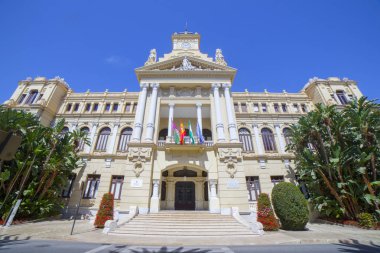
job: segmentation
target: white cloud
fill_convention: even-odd
[[[116,64],[121,62],[121,58],[118,56],[113,55],[111,56],[110,56],[105,59],[106,63],[111,64]]]

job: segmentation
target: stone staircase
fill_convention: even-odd
[[[231,216],[216,214],[211,214],[206,211],[161,211],[158,213],[143,215],[139,215],[127,223],[118,227],[117,229],[108,234],[113,235],[160,236],[244,236],[253,236],[254,234],[250,229],[241,224]]]

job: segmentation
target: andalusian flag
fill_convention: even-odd
[[[196,143],[195,142],[192,129],[190,120],[189,119],[188,126],[189,130],[189,134],[191,141],[192,144]]]
[[[173,120],[172,118],[172,127],[174,142],[177,144],[181,143],[180,142],[180,135],[176,125]]]
[[[204,137],[203,137],[201,128],[199,124],[199,122],[197,122],[197,130],[196,128],[197,135],[199,139],[199,143],[202,144],[204,143]]]
[[[182,144],[183,146],[184,142],[184,138],[186,134],[186,131],[182,122],[180,124],[180,144]]]

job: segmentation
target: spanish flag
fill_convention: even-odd
[[[180,126],[180,144],[183,145],[184,143],[184,138],[186,134],[186,131],[184,127],[184,125],[181,121]]]

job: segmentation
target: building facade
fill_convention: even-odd
[[[200,34],[186,32],[172,34],[172,51],[158,59],[155,48],[151,50],[145,65],[135,70],[141,92],[130,92],[126,90],[119,92],[91,92],[75,93],[62,78],[47,79],[40,77],[20,81],[12,96],[5,105],[37,114],[44,125],[51,125],[56,119],[65,118],[68,132],[77,129],[87,132],[91,145],[80,144],[80,153],[85,165],[77,169],[70,179],[70,183],[62,193],[67,203],[66,213],[72,213],[82,195],[81,212],[95,213],[105,192],[112,192],[115,197],[115,208],[121,213],[127,213],[132,207],[138,207],[140,213],[153,213],[162,210],[207,210],[212,213],[230,214],[233,206],[243,213],[249,213],[260,192],[270,193],[275,184],[282,181],[297,182],[293,169],[294,155],[285,149],[290,140],[288,127],[312,109],[316,103],[343,105],[362,95],[355,82],[348,79],[330,78],[326,79],[312,78],[298,94],[284,91],[280,93],[260,92],[231,92],[236,70],[226,64],[221,49],[217,49],[213,59],[200,51]],[[174,135],[183,123],[185,130],[184,144],[177,144]],[[194,144],[190,133],[194,134]]]

